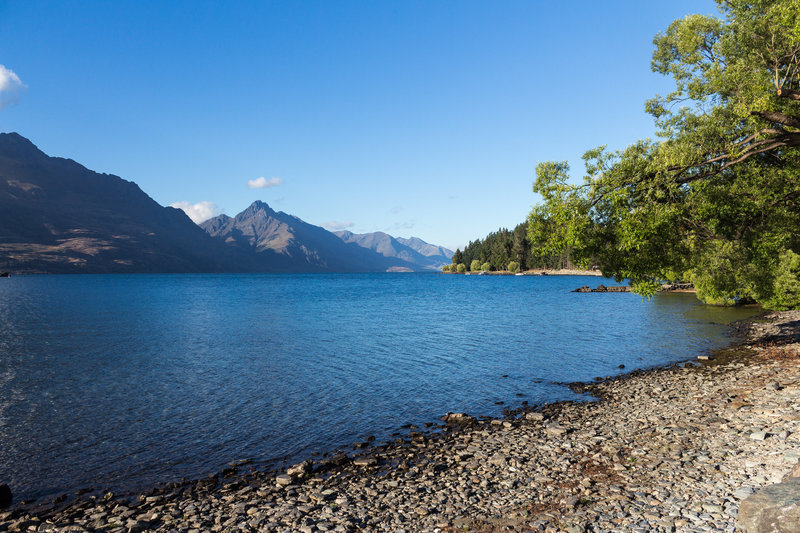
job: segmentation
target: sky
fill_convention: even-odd
[[[511,228],[522,222],[538,199],[531,190],[538,162],[568,160],[575,182],[583,178],[582,153],[601,144],[619,150],[641,138],[653,137],[653,120],[643,111],[646,99],[670,91],[670,80],[650,71],[653,37],[676,19],[695,13],[719,15],[714,2],[705,0],[547,1],[366,1],[337,0],[204,2],[200,1],[93,1],[68,2],[0,0],[0,131],[21,133],[49,155],[72,158],[90,169],[132,180],[158,203],[183,208],[196,220],[222,213],[233,217],[257,199],[315,225],[361,233],[383,231],[398,237],[415,237],[454,249],[502,227]]]

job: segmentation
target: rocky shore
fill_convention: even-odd
[[[38,512],[22,509],[0,512],[0,531],[340,531],[569,531],[733,531],[747,521],[739,513],[743,501],[769,493],[769,487],[789,475],[800,457],[800,312],[774,313],[737,327],[744,340],[700,365],[677,365],[572,387],[594,393],[600,402],[553,404],[534,411],[511,412],[506,420],[477,420],[463,413],[445,416],[445,428],[425,434],[412,427],[406,440],[378,446],[363,442],[360,454],[305,462],[279,473],[241,472],[245,465],[196,482],[164,487],[142,495],[93,497]]]

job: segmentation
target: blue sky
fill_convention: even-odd
[[[50,155],[72,158],[90,168],[132,180],[163,206],[183,202],[233,216],[257,199],[314,224],[361,233],[381,231],[455,248],[501,227],[512,227],[523,220],[537,199],[531,191],[536,163],[549,160],[569,160],[575,180],[582,176],[582,152],[604,143],[615,150],[653,133],[652,119],[644,113],[644,100],[670,89],[669,80],[649,71],[653,37],[673,20],[691,13],[718,14],[712,1],[426,1],[288,1],[282,2],[0,1],[0,131],[21,133]]]

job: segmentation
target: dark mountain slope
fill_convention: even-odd
[[[21,272],[73,273],[78,272],[203,272],[252,270],[256,265],[245,254],[230,254],[179,210],[160,206],[133,183],[112,175],[96,173],[69,159],[49,157],[19,134],[0,134],[0,269]]]

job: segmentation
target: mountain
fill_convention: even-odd
[[[17,273],[212,272],[372,272],[424,270],[422,264],[411,248],[407,254],[385,255],[354,243],[347,243],[329,231],[282,212],[275,212],[267,204],[257,201],[233,218],[222,214],[198,226],[181,210],[159,205],[134,183],[113,175],[94,172],[72,160],[48,156],[27,139],[15,133],[0,134],[0,270]]]
[[[403,238],[396,238],[399,242],[415,250],[426,257],[433,258],[442,265],[450,263],[454,254],[453,251],[444,247],[430,244],[416,237],[412,237],[407,239]]]
[[[132,272],[193,272],[248,271],[258,266],[247,255],[228,251],[223,245],[211,238],[180,210],[158,205],[134,183],[113,175],[95,173],[72,160],[48,156],[27,139],[15,133],[0,134],[0,270],[25,273]]]
[[[280,270],[299,272],[371,272],[393,270],[408,271],[420,269],[414,264],[397,257],[387,257],[352,243],[347,243],[323,228],[309,224],[294,216],[274,211],[265,202],[257,201],[234,217],[220,215],[204,222],[199,226],[211,236],[231,247],[251,253],[258,257],[267,254],[271,257],[277,256],[276,264]]]
[[[453,253],[443,248],[431,245],[417,238],[405,239],[395,238],[383,232],[378,232],[363,234],[357,234],[347,231],[339,231],[333,233],[347,243],[353,243],[366,249],[374,251],[388,258],[398,258],[414,265],[419,269],[434,270],[439,270],[442,265],[449,264]],[[445,256],[446,252],[450,253],[449,257]]]

